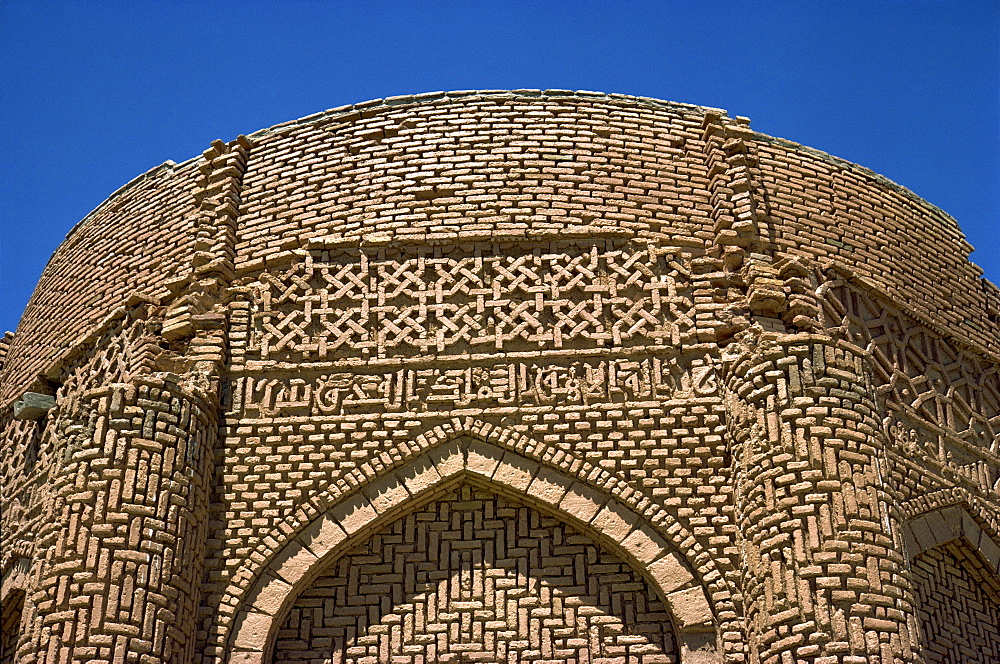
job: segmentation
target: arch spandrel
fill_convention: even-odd
[[[570,452],[545,444],[507,427],[499,426],[469,417],[455,417],[389,449],[385,450],[301,503],[289,517],[260,538],[260,543],[235,573],[222,604],[235,605],[249,592],[249,585],[263,573],[291,533],[296,533],[314,525],[321,516],[383,475],[420,459],[460,438],[475,439],[511,452],[525,459],[524,465],[551,467],[579,483],[581,493],[593,492],[610,495],[633,511],[662,533],[669,533],[672,546],[687,553],[687,559],[695,562],[714,593],[729,595],[733,592],[713,557],[682,523],[619,476],[595,465]],[[513,464],[498,468],[495,479],[509,481],[513,487],[524,486],[524,475]],[[435,471],[431,468],[425,476],[410,481],[417,483],[434,481]],[[577,495],[563,497],[569,502]],[[227,618],[222,624],[231,624]]]
[[[996,569],[996,559],[987,560],[990,548],[977,543],[967,533],[927,547],[909,551],[910,576],[914,587],[914,607],[919,626],[921,653],[926,664],[985,664],[997,661],[1000,656],[1000,577]],[[965,518],[959,517],[960,527],[966,531]]]
[[[952,218],[863,168],[760,133],[720,110],[589,93],[519,92],[439,94],[364,103],[212,145],[199,159],[155,169],[117,193],[76,228],[49,264],[17,334],[3,340],[5,404],[39,388],[89,404],[65,430],[87,452],[73,458],[90,469],[119,468],[127,448],[164,472],[141,492],[96,470],[79,486],[71,463],[7,468],[28,514],[57,514],[65,488],[84,511],[15,533],[16,547],[41,565],[33,575],[31,655],[66,646],[71,657],[171,661],[171,649],[119,635],[165,619],[157,632],[210,662],[262,660],[275,621],[321,566],[399,515],[463,481],[522,501],[575,525],[655,582],[685,640],[686,662],[718,657],[699,648],[711,644],[731,662],[813,658],[918,661],[906,545],[925,552],[949,547],[954,523],[973,558],[1000,565],[996,518],[1000,397],[995,287],[979,278]],[[927,515],[929,491],[965,504],[992,541],[967,528],[972,521]],[[123,551],[144,573],[80,575],[86,564]],[[15,423],[3,433],[12,450],[25,447],[30,427]],[[918,518],[902,528],[905,496],[920,496]],[[170,522],[149,517],[146,501],[172,505]],[[106,618],[118,595],[133,596],[133,611]],[[125,310],[131,342],[122,357],[118,321]],[[170,556],[145,550],[149,538],[175,545]],[[119,311],[92,329],[95,308]],[[141,594],[121,580],[144,577],[150,582]],[[143,250],[104,256],[106,243]]]
[[[229,662],[265,662],[278,625],[294,598],[337,557],[376,528],[395,519],[459,484],[466,483],[512,498],[562,520],[609,548],[648,579],[663,599],[678,627],[686,662],[713,661],[717,641],[715,617],[708,596],[686,562],[646,519],[612,496],[577,480],[564,472],[485,441],[463,436],[438,446],[343,498],[284,544],[257,577],[253,587],[239,607],[230,641]]]

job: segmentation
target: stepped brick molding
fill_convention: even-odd
[[[507,662],[565,664],[915,664],[1000,662],[1000,290],[982,278],[955,220],[913,194],[860,166],[750,129],[748,120],[714,109],[590,91],[485,91],[389,98],[336,109],[210,146],[199,158],[157,167],[126,185],[77,225],[51,258],[17,330],[0,339],[2,663],[205,664]]]

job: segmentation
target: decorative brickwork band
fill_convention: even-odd
[[[1000,290],[982,278],[954,218],[863,167],[750,129],[749,120],[710,108],[593,92],[523,91],[428,93],[343,107],[212,145],[196,159],[159,166],[121,188],[73,229],[48,263],[16,333],[0,337],[0,664],[362,664],[994,664],[1000,613]]]
[[[742,579],[752,661],[767,664],[783,662],[919,662],[911,589],[899,580],[905,576],[906,562],[889,493],[884,485],[883,439],[866,367],[866,353],[850,344],[817,335],[748,334],[729,350],[724,363],[736,479],[736,511],[743,562]]]

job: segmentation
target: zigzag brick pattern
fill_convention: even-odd
[[[433,662],[545,662],[571,664],[583,662],[668,664],[679,661],[668,611],[649,583],[629,566],[565,524],[493,494],[464,485],[439,501],[417,510],[371,537],[365,544],[346,553],[297,600],[277,636],[274,663],[325,661],[359,663],[385,661],[418,664]]]
[[[996,580],[982,565],[974,553],[960,543],[952,542],[920,554],[913,562],[916,593],[920,601],[918,614],[925,636],[922,654],[926,664],[955,664],[972,661],[1000,661],[1000,605]]]
[[[73,229],[44,272],[16,333],[0,337],[0,599],[3,603],[3,664],[263,664],[271,660],[396,662],[467,661],[675,661],[681,664],[919,664],[953,660],[992,664],[1000,563],[1000,290],[982,277],[954,218],[862,166],[760,132],[717,109],[601,93],[521,90],[424,94],[349,105],[212,145],[190,161],[158,167],[127,184]],[[460,583],[466,569],[481,570],[475,596]],[[478,489],[445,495],[459,474]],[[466,566],[458,550],[480,557]]]

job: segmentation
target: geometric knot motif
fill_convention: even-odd
[[[887,405],[898,412],[909,415],[912,420],[928,422],[942,430],[954,431],[960,439],[972,447],[1000,454],[1000,366],[949,341],[872,295],[843,282],[830,290],[831,296],[824,300],[828,328],[839,327],[847,331],[852,341],[871,353],[875,386],[884,388],[884,398]],[[965,458],[969,453],[956,449],[941,453]]]
[[[317,261],[311,255],[282,273],[263,273],[252,290],[253,312],[249,350],[261,360],[319,361],[348,356],[374,358],[468,352],[490,353],[499,351],[679,344],[682,328],[690,327],[691,297],[666,269],[668,256],[646,246],[614,250],[563,242],[518,255],[439,255],[434,250],[392,258],[356,251],[337,260]]]

